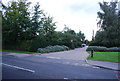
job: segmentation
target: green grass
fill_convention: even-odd
[[[19,53],[30,54],[34,54],[38,52],[31,52],[23,51],[11,50],[3,50],[1,51],[6,52]]]
[[[92,59],[90,55],[87,59],[90,60],[95,60],[102,61],[115,62],[120,62],[120,59],[117,58],[120,57],[120,52],[95,52],[93,53],[94,57]],[[90,53],[89,51],[88,53]]]

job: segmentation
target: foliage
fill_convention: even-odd
[[[77,36],[79,36],[81,41],[85,41],[85,37],[84,32],[83,34],[80,30],[78,34],[77,32]]]
[[[101,46],[90,46],[85,50],[88,51],[93,51],[91,50],[96,51],[104,51],[108,48]]]
[[[30,14],[28,10],[30,3],[23,1],[19,1],[17,2],[13,1],[9,4],[11,5],[9,5],[5,7],[6,6],[3,6],[4,12],[2,14],[3,23],[2,24],[2,29],[3,33],[2,31],[3,39],[3,49],[4,47],[5,46],[10,45],[14,45],[21,41],[22,40],[30,39],[31,38],[29,33],[30,23],[30,17],[29,19]]]
[[[51,17],[44,13],[44,11],[40,8],[40,4],[38,3],[34,5],[34,9],[30,11],[30,7],[31,3],[26,1],[27,0],[18,0],[14,1],[14,0],[10,2],[9,3],[7,6],[3,4],[2,5],[3,10],[2,15],[2,31],[3,41],[2,39],[3,49],[21,50],[24,51],[37,51],[38,48],[45,48],[45,49],[42,49],[43,53],[44,51],[48,51],[46,49],[45,47],[52,45],[53,46],[58,45],[62,46],[62,48],[58,47],[60,46],[56,46],[62,50],[64,50],[65,49],[68,50],[69,48],[73,49],[76,47],[80,47],[83,42],[85,41],[85,37],[83,33],[81,31],[78,33],[77,34],[74,30],[67,28],[66,29],[66,30],[62,32],[59,32],[55,31],[56,27],[56,22],[54,22],[53,17]],[[65,46],[63,46],[64,44]],[[64,49],[63,48],[64,47]]]
[[[82,40],[81,42],[80,37],[75,34],[76,35],[72,34],[71,34],[67,32],[68,33],[57,32],[58,39],[57,40],[57,44],[60,45],[65,45],[71,48],[72,49],[77,48],[75,47],[80,47],[82,43]]]
[[[87,45],[90,45],[90,41],[89,40],[85,40],[85,42],[83,42]]]
[[[119,13],[120,12],[117,8],[117,3],[116,1],[112,1],[110,2],[105,2],[101,3],[100,1],[99,5],[102,11],[101,11],[97,13],[98,15],[99,20],[97,24],[98,24],[98,27],[100,27],[100,30],[98,30],[95,37],[95,41],[92,42],[91,45],[97,45],[109,47],[119,47],[120,45],[120,41],[119,43],[120,39],[120,33],[119,28],[120,30],[119,18],[120,20]]]
[[[59,39],[58,37],[59,44],[58,42],[58,44],[66,45],[67,46],[71,48],[72,49],[79,47],[81,47],[81,44],[84,43],[85,39],[84,41],[85,37],[84,35],[80,30],[79,33],[76,33],[74,30],[70,29],[65,25],[65,28],[64,26],[63,32],[58,32]]]
[[[46,53],[53,52],[57,52],[62,51],[69,50],[69,47],[62,45],[64,46],[56,45],[54,46],[48,46],[44,48],[38,48],[38,50],[37,51],[41,53]]]
[[[34,7],[34,10],[32,14],[33,15],[31,21],[32,25],[31,26],[32,33],[34,37],[37,36],[37,32],[38,34],[41,29],[42,21],[39,19],[43,18],[43,13],[44,15],[43,10],[40,9],[40,6],[38,2]]]
[[[120,51],[120,47],[110,47],[112,48],[107,48],[107,51]]]
[[[109,48],[101,46],[90,46],[85,50],[88,51],[93,51],[91,50],[96,51],[113,51],[117,52],[120,51],[120,47],[111,47]]]
[[[33,47],[31,45],[33,41],[31,40],[25,40],[27,41],[23,41],[19,46],[21,47],[18,48],[22,51],[31,51],[29,50]]]

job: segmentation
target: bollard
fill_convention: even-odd
[[[93,58],[93,50],[91,50],[91,58]]]

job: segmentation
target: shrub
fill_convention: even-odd
[[[88,51],[93,51],[91,50],[96,51],[117,51],[115,52],[120,51],[120,47],[113,47],[109,48],[101,46],[90,46],[85,50]]]
[[[32,47],[31,45],[33,41],[31,40],[25,40],[27,41],[22,41],[24,42],[20,43],[19,48],[20,51],[30,51]]]
[[[76,41],[78,42],[73,42],[75,48],[81,47],[81,44],[83,43]]]
[[[92,51],[90,50],[97,51],[104,51],[108,48],[101,46],[90,46],[85,50],[88,51]]]
[[[107,51],[120,51],[120,47],[110,47],[112,48],[107,48]]]
[[[68,49],[70,48],[64,45],[61,46],[66,50],[70,50]]]
[[[38,48],[37,52],[43,53],[56,52],[62,51],[69,50],[69,47],[62,45],[63,46],[57,45],[53,46],[48,46],[44,48]]]

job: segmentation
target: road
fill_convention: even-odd
[[[3,76],[2,74],[3,79],[116,79],[116,81],[118,81],[116,75],[117,77],[117,72],[112,70],[105,69],[91,66],[87,64],[86,63],[85,61],[81,60],[64,59],[57,58],[51,57],[38,56],[33,55],[25,57],[17,57],[10,55],[4,55],[2,58],[2,70]]]

